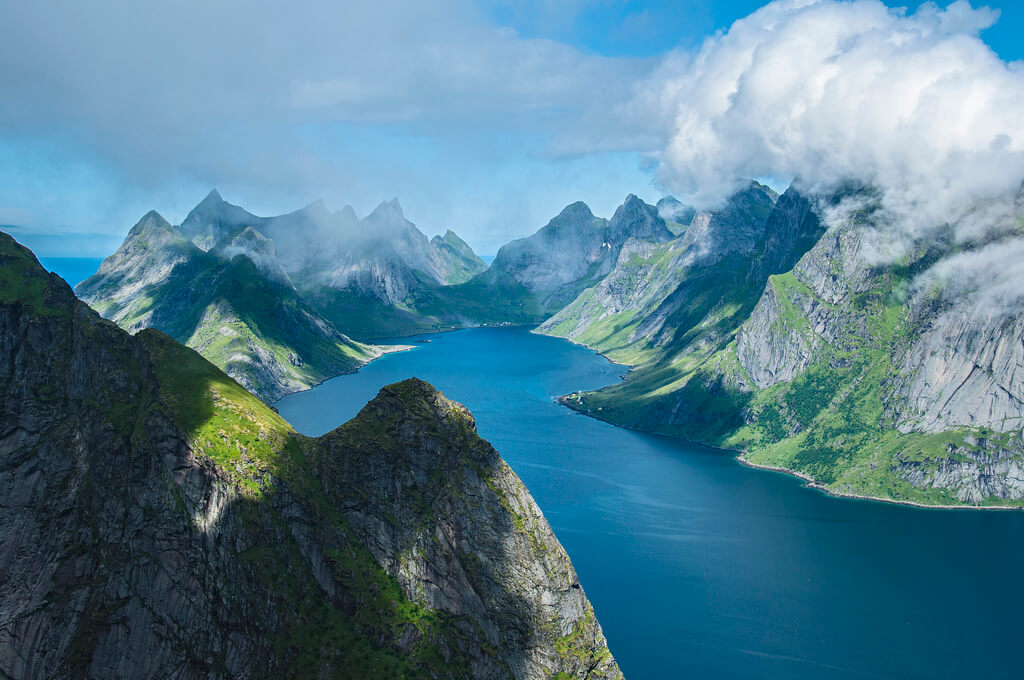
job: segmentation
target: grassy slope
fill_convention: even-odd
[[[695,304],[683,322],[681,337],[698,341],[640,365],[621,383],[595,392],[569,396],[566,402],[574,408],[616,424],[746,451],[745,458],[755,464],[797,471],[834,492],[937,505],[957,505],[961,503],[949,489],[915,487],[893,471],[900,463],[919,462],[931,470],[950,457],[950,446],[973,449],[972,438],[983,437],[997,444],[1007,444],[1013,436],[982,429],[963,429],[936,434],[900,433],[885,407],[889,395],[887,388],[897,376],[894,361],[906,348],[913,330],[907,327],[907,309],[903,295],[907,273],[896,268],[880,276],[872,289],[854,298],[851,306],[867,324],[866,334],[851,329],[835,343],[825,346],[813,364],[791,381],[751,392],[736,388],[738,382],[752,384],[735,355],[735,328],[750,313],[752,291],[734,296],[731,305],[724,296],[720,306]],[[784,330],[791,333],[809,332],[810,323],[794,298],[814,294],[789,272],[769,279],[782,302]],[[702,342],[709,321],[728,333],[715,345]],[[993,499],[986,500],[987,505],[1021,505],[1020,501]],[[723,316],[714,310],[734,309],[736,314]]]
[[[462,284],[443,287],[421,275],[419,283],[400,304],[383,305],[376,297],[347,290],[322,289],[307,298],[321,315],[353,337],[367,340],[384,337],[393,337],[479,325],[518,324],[537,323],[547,316],[539,300],[516,282],[507,277],[498,278],[487,272]]]
[[[446,618],[407,599],[396,581],[386,573],[357,540],[314,472],[318,453],[317,441],[297,434],[280,416],[191,349],[185,348],[158,331],[144,330],[139,335],[150,353],[163,396],[193,449],[229,478],[242,495],[259,502],[242,506],[255,535],[266,534],[266,542],[249,547],[244,554],[266,583],[268,597],[274,598],[281,610],[295,612],[293,625],[273,642],[293,677],[309,677],[326,659],[341,677],[362,678],[441,677],[470,675],[464,659],[442,659],[436,645],[440,639],[456,630]],[[344,587],[345,608],[326,602],[281,517],[274,511],[273,496],[284,491],[296,496],[320,525],[314,528],[322,535],[332,537],[322,547],[335,581]],[[403,655],[380,641],[399,638],[408,625],[417,628],[424,635],[411,654]],[[359,426],[372,429],[375,424],[363,421]],[[284,535],[290,544],[276,542]]]
[[[291,289],[271,281],[261,274],[250,260],[240,256],[229,262],[222,262],[211,256],[204,254],[177,267],[160,285],[150,287],[132,301],[127,314],[117,319],[121,326],[131,328],[152,314],[151,323],[175,339],[196,349],[220,368],[245,381],[263,397],[274,393],[270,386],[261,386],[261,375],[249,360],[253,355],[252,346],[261,348],[271,355],[293,390],[309,387],[338,374],[351,371],[378,355],[374,348],[325,331],[310,320],[305,311],[305,306]],[[99,303],[96,311],[110,314],[109,305]],[[290,360],[291,355],[301,357],[301,363]]]

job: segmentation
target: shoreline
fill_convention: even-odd
[[[320,381],[305,388],[286,393],[267,405],[277,411],[276,404],[286,397],[291,395],[309,391],[321,385],[330,380],[346,375],[351,375],[356,373],[362,368],[381,358],[386,355],[408,351],[415,349],[416,345],[378,345],[370,343],[362,343],[380,350],[379,354],[355,366],[352,370],[343,372],[327,377]]]
[[[774,466],[755,463],[745,458],[746,451],[740,450],[720,449],[737,454],[733,458],[745,467],[758,470],[775,472],[798,478],[805,482],[804,487],[812,489],[834,498],[869,501],[908,506],[921,509],[942,510],[989,510],[1022,511],[1024,507],[1016,506],[984,505],[945,505],[931,504],[908,500],[904,500],[838,491],[830,488],[806,474],[801,472],[778,466]]]
[[[617,361],[609,357],[604,353],[582,342],[577,341],[567,337],[554,335],[538,331],[539,325],[529,332],[546,337],[554,338],[566,341],[572,344],[589,350],[600,356],[610,363],[617,366],[623,366],[629,369],[627,373],[635,368],[636,365],[623,362]]]
[[[964,504],[942,505],[838,491],[830,488],[805,473],[782,467],[755,463],[746,458],[749,452],[743,449],[735,449],[719,447],[673,435],[648,431],[619,424],[588,411],[573,407],[570,402],[574,393],[557,396],[555,401],[571,411],[616,427],[652,436],[663,436],[715,450],[729,455],[742,466],[757,470],[774,472],[797,478],[804,482],[804,487],[835,498],[886,503],[930,510],[985,510],[1024,511],[1024,506],[994,505],[970,505]],[[573,344],[590,349],[610,362],[617,365],[628,365],[613,361],[600,352],[584,344],[565,338],[560,338]]]

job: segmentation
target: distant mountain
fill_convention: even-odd
[[[674,197],[668,196],[659,200],[656,205],[659,215],[665,220],[668,227],[675,235],[679,235],[689,226],[696,214],[695,209],[690,206],[684,204]]]
[[[103,262],[98,272],[75,288],[79,297],[105,316],[131,332],[154,327],[198,351],[261,398],[271,402],[288,393],[307,388],[339,373],[348,372],[380,355],[383,349],[353,341],[303,303],[276,257],[273,243],[250,227],[234,227],[221,233],[221,240],[206,253],[155,212],[150,212],[132,229],[119,249]]]
[[[363,338],[404,334],[459,323],[458,318],[439,318],[420,310],[420,306],[440,308],[438,288],[460,283],[485,270],[487,266],[453,231],[429,241],[412,222],[407,220],[397,199],[384,202],[361,220],[350,206],[331,213],[321,200],[287,215],[261,218],[223,200],[215,190],[191,211],[181,225],[182,234],[207,251],[222,251],[247,228],[273,243],[274,258],[267,258],[265,247],[256,252],[237,250],[227,252],[243,252],[273,278],[279,278],[282,270],[296,290],[317,312],[348,333]]]
[[[796,471],[831,492],[941,505],[970,504],[1020,505],[1024,499],[1024,372],[1024,315],[1020,291],[1001,283],[995,292],[931,273],[948,260],[978,252],[1024,252],[1024,206],[990,224],[983,241],[960,243],[951,238],[921,240],[899,262],[880,262],[872,240],[882,227],[873,190],[850,186],[833,195],[805,197],[792,187],[765,214],[757,201],[730,202],[722,216],[697,214],[683,237],[662,246],[624,250],[615,271],[540,328],[545,332],[574,338],[635,366],[623,383],[565,399],[569,406],[618,424],[744,450],[748,462]],[[821,216],[851,198],[861,207],[827,230]]]
[[[743,308],[754,304],[764,280],[747,283],[748,273],[766,248],[768,222],[775,209],[776,193],[761,184],[753,183],[730,198],[721,210],[694,215],[684,234],[670,240],[630,241],[620,251],[612,269],[598,284],[588,289],[540,326],[540,332],[564,337],[593,346],[617,360],[632,363],[665,352],[666,348],[686,345],[694,339],[680,328],[690,329],[696,320],[713,319],[714,323],[701,326],[706,341],[708,333],[728,333]]]
[[[452,285],[463,283],[467,281],[477,274],[487,269],[488,264],[473,251],[471,247],[449,228],[443,236],[436,236],[431,239],[431,243],[440,257],[442,262],[441,269],[445,277],[445,283]]]
[[[561,309],[584,290],[596,284],[612,270],[621,250],[629,240],[655,244],[669,241],[673,236],[655,207],[645,203],[634,195],[629,195],[610,220],[595,217],[587,205],[581,202],[570,204],[541,229],[529,237],[513,241],[501,248],[487,271],[452,292],[466,296],[470,294],[482,299],[500,300],[497,314],[521,323],[539,322]]]
[[[6,482],[0,486],[0,612],[0,676],[15,678],[119,677],[199,679],[233,677],[316,678],[622,678],[569,558],[521,481],[490,445],[479,437],[471,413],[416,378],[385,387],[354,419],[319,439],[300,436],[276,413],[199,355],[152,328],[132,336],[90,311],[58,276],[46,273],[27,249],[0,233],[0,404],[0,465]],[[135,249],[180,240],[156,215],[136,231]]]

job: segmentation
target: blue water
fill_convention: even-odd
[[[659,678],[906,678],[1024,678],[1021,615],[1024,611],[1024,512],[925,510],[881,503],[831,498],[807,488],[790,476],[745,468],[727,454],[683,442],[627,431],[574,413],[552,401],[556,395],[617,381],[623,370],[584,348],[515,328],[467,330],[428,336],[410,352],[388,355],[355,373],[331,380],[311,391],[287,396],[276,406],[303,433],[318,435],[351,418],[383,385],[414,375],[427,380],[474,411],[481,435],[491,441],[526,483],[572,559],[627,679]]]
[[[51,257],[39,257],[41,265],[48,270],[56,273],[60,276],[73,288],[82,281],[96,273],[104,258]]]

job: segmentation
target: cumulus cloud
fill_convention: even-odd
[[[641,87],[625,112],[634,119],[646,117],[667,141],[658,153],[660,178],[666,186],[702,206],[713,206],[738,187],[742,177],[797,177],[808,190],[827,190],[847,180],[858,180],[881,189],[883,207],[905,236],[916,236],[943,222],[957,222],[967,238],[993,217],[982,213],[1004,211],[1024,176],[1024,64],[1003,62],[979,37],[979,32],[997,20],[998,12],[959,0],[944,9],[927,2],[914,13],[890,9],[877,0],[776,0],[736,23],[726,32],[708,39],[698,53],[673,52]]]

